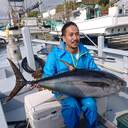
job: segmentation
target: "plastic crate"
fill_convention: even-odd
[[[117,119],[117,127],[120,128],[128,128],[128,113],[126,113],[118,117],[117,117],[116,121]]]

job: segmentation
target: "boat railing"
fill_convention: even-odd
[[[99,58],[97,62],[98,64],[102,66],[106,66],[113,70],[117,71],[118,72],[128,74],[128,53],[126,49],[126,51],[118,49],[109,48],[105,45],[104,40],[104,36],[99,36],[98,39],[98,44],[97,42],[98,46],[97,44],[98,47],[90,45],[86,45],[86,46],[90,51],[94,51],[92,52],[95,58]]]

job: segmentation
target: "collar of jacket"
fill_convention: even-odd
[[[59,50],[59,55],[58,55],[60,58],[65,54],[68,52],[64,49],[66,48],[65,42],[61,41],[59,46],[57,47],[61,50]],[[86,47],[85,48],[81,42],[80,42],[78,46],[79,48],[80,56],[84,55],[88,53],[88,49]]]

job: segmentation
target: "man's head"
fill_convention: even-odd
[[[62,31],[62,37],[63,39],[66,44],[66,46],[70,49],[77,49],[78,44],[80,40],[79,34],[79,30],[77,25],[73,22],[68,22],[63,26]]]

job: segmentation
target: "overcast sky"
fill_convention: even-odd
[[[0,19],[3,19],[8,17],[8,1],[6,0],[0,0]]]

